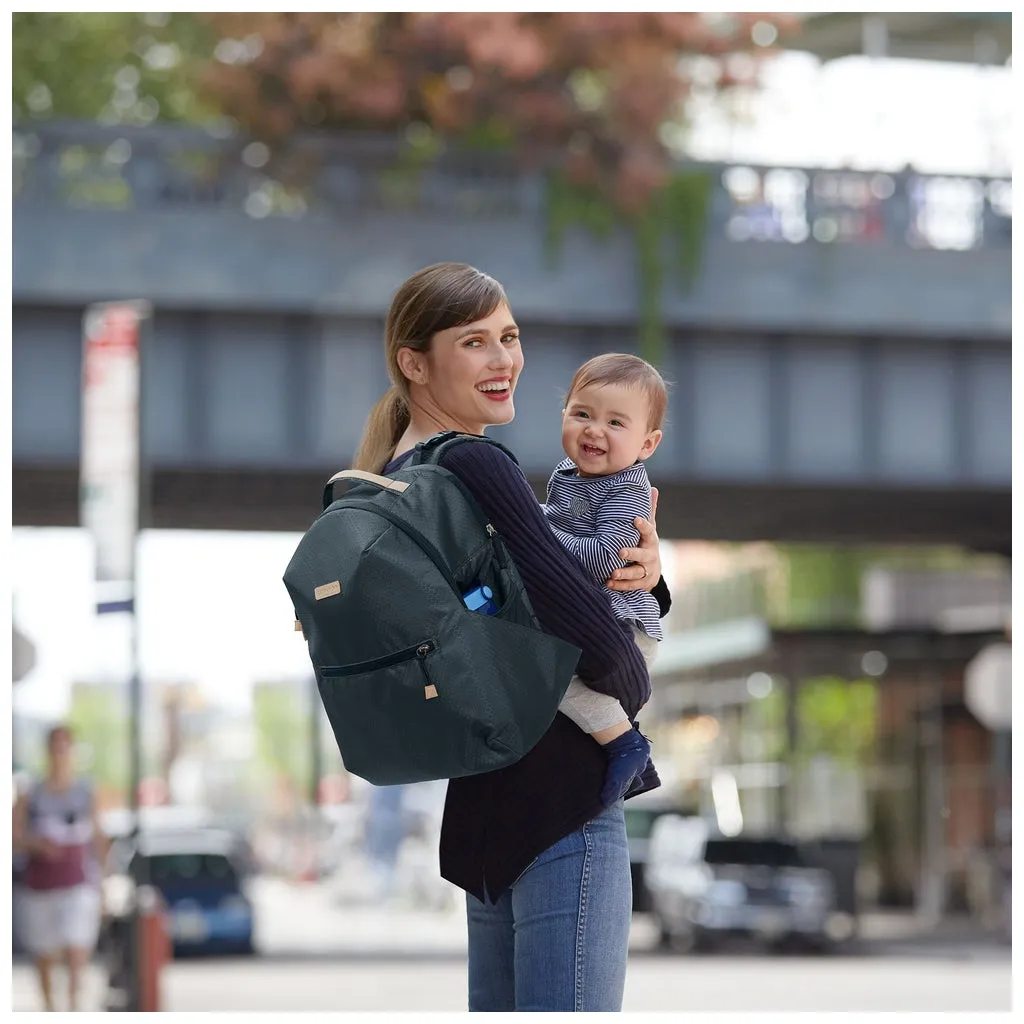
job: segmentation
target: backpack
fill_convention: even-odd
[[[323,510],[302,538],[283,576],[315,671],[319,692],[346,768],[376,786],[453,778],[496,770],[516,762],[534,746],[551,724],[577,664],[581,650],[540,630],[520,576],[504,543],[462,481],[437,463],[450,446],[471,443],[499,444],[486,438],[447,431],[417,445],[407,464],[388,477],[351,469],[337,473],[324,487]],[[491,588],[493,615],[468,608],[464,595],[480,586]],[[333,486],[343,479],[354,484],[336,500]]]

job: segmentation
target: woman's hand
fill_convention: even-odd
[[[658,489],[652,488],[651,496],[652,512],[650,521],[640,517],[635,519],[635,525],[640,534],[640,542],[638,547],[621,549],[619,555],[626,562],[637,563],[616,570],[605,584],[610,590],[619,591],[653,590],[662,575],[658,535],[656,528],[656,513],[658,498]]]

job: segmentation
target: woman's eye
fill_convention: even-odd
[[[510,344],[518,342],[520,340],[520,336],[517,334],[508,334],[504,335],[502,339],[503,343]]]
[[[470,339],[465,343],[465,347],[479,346],[481,343],[480,339]]]

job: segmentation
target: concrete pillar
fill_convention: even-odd
[[[925,920],[934,925],[940,920],[946,910],[946,832],[947,816],[942,717],[942,680],[930,674],[922,680],[919,689],[919,739],[921,751],[922,789],[921,850],[918,895],[918,912]]]

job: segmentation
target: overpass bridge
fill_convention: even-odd
[[[384,313],[396,284],[420,266],[446,258],[474,262],[504,282],[523,333],[528,366],[517,393],[517,420],[499,433],[539,485],[558,457],[559,395],[578,363],[598,351],[633,348],[637,318],[636,258],[627,235],[597,242],[583,230],[569,231],[559,258],[545,260],[545,183],[491,155],[450,153],[417,177],[401,172],[396,142],[375,136],[300,140],[286,156],[308,170],[290,183],[263,144],[170,127],[121,128],[59,124],[15,130],[13,226],[13,508],[15,525],[76,523],[82,311],[90,301],[146,297],[154,306],[144,377],[144,451],[152,471],[151,524],[166,527],[303,529],[315,512],[322,478],[350,458],[366,411],[386,385],[380,348]],[[663,370],[673,382],[667,437],[650,467],[663,496],[660,524],[664,536],[732,539],[955,543],[1010,553],[1010,466],[1010,182],[826,169],[706,166],[715,185],[698,278],[689,290],[666,280],[662,299],[668,340]]]

